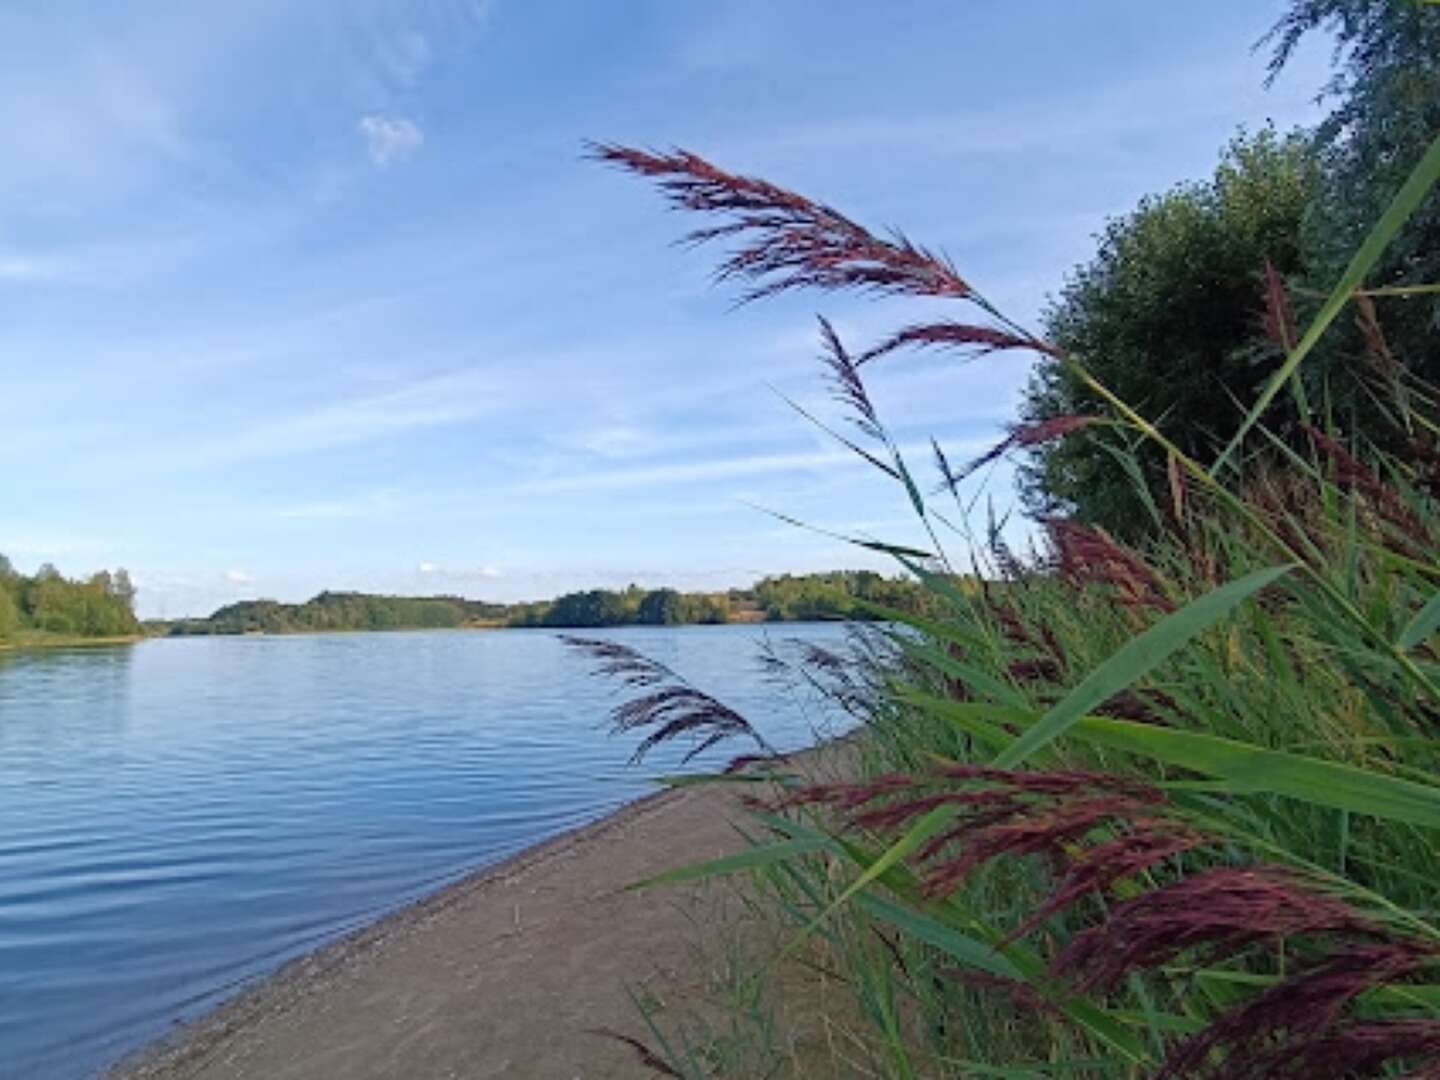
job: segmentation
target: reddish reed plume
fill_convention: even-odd
[[[968,463],[957,474],[944,469],[945,485],[953,491],[956,485],[979,469],[1014,449],[1031,447],[1054,441],[1074,432],[1105,421],[1099,416],[1074,414],[1058,416],[1027,424],[1013,425],[1005,439]]]
[[[1113,590],[1116,600],[1133,607],[1149,607],[1168,614],[1176,609],[1163,580],[1139,555],[1119,544],[1102,529],[1061,518],[1049,518],[1044,522],[1054,551],[1055,567],[1060,576],[1074,586],[1098,585]]]
[[[1056,971],[1077,976],[1083,990],[1113,985],[1130,972],[1157,967],[1192,949],[1212,958],[1235,955],[1254,943],[1305,934],[1334,933],[1369,936],[1377,933],[1375,926],[1342,901],[1308,888],[1295,872],[1282,867],[1265,865],[1241,868],[1222,867],[1193,874],[1145,892],[1111,909],[1106,920],[1079,933],[1056,959]]]
[[[956,322],[947,320],[904,327],[857,357],[857,363],[864,363],[905,347],[922,347],[956,349],[980,355],[998,351],[1021,349],[1045,352],[1051,351],[1049,347],[1034,337],[997,327]]]
[[[835,209],[765,181],[725,171],[697,155],[678,148],[665,155],[613,144],[594,143],[588,148],[595,158],[653,180],[675,207],[724,217],[723,224],[691,231],[684,239],[692,245],[726,237],[742,240],[715,271],[718,280],[742,279],[755,283],[741,297],[746,302],[796,288],[855,289],[881,294],[969,298],[973,290],[948,261],[896,234],[881,239]]]
[[[1294,349],[1299,337],[1294,310],[1283,278],[1273,264],[1267,260],[1264,268],[1265,290],[1265,316],[1264,323],[1267,335],[1274,344],[1287,354]]]
[[[1403,532],[1406,536],[1418,539],[1428,537],[1429,531],[1414,510],[1405,503],[1401,497],[1366,465],[1353,456],[1348,449],[1327,433],[1311,425],[1304,425],[1302,429],[1309,436],[1316,447],[1332,464],[1336,483],[1343,489],[1354,492],[1364,498],[1384,520]]]
[[[701,691],[665,665],[624,644],[607,640],[561,635],[559,640],[599,662],[593,674],[616,678],[627,686],[651,691],[618,704],[611,712],[612,733],[621,734],[650,729],[633,753],[631,762],[638,762],[657,746],[689,736],[695,743],[681,759],[686,762],[720,742],[733,737],[749,737],[769,757],[777,754],[746,718],[713,697]]]
[[[1182,852],[1209,842],[1203,834],[1155,813],[1166,797],[1154,786],[1126,777],[1080,771],[1017,771],[954,763],[923,774],[888,774],[865,783],[810,786],[786,795],[778,805],[824,804],[845,812],[850,826],[884,832],[896,832],[938,807],[951,806],[958,812],[954,823],[924,844],[914,855],[926,894],[940,897],[956,890],[981,866],[1001,856],[1040,855],[1061,869],[1055,891],[1012,935],[1025,935],[1055,913]]]
[[[1225,1013],[1199,1033],[1174,1045],[1159,1073],[1158,1078],[1223,1077],[1227,1080],[1264,1080],[1268,1077],[1372,1076],[1389,1062],[1427,1057],[1429,1069],[1440,1069],[1440,1020],[1369,1022],[1347,1018],[1346,1011],[1362,994],[1385,985],[1403,984],[1434,963],[1433,953],[1407,940],[1346,945],[1327,954],[1240,1006]]]

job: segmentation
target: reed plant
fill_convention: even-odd
[[[888,1076],[1440,1077],[1440,638],[1440,415],[1438,396],[1385,348],[1384,296],[1365,291],[1366,275],[1440,178],[1438,139],[1396,195],[1308,327],[1297,328],[1279,275],[1264,275],[1256,298],[1284,355],[1232,439],[1205,462],[1183,452],[1136,406],[1113,393],[1084,364],[1013,321],[945,258],[901,235],[878,235],[831,207],[690,155],[596,145],[599,159],[656,182],[673,205],[711,219],[687,239],[731,243],[717,274],[750,301],[801,288],[952,300],[958,317],[902,326],[878,342],[854,349],[822,318],[820,332],[828,376],[859,431],[835,436],[899,485],[930,539],[926,549],[856,539],[893,557],[933,593],[928,615],[873,607],[878,623],[856,654],[812,653],[805,676],[862,720],[852,779],[819,785],[771,760],[746,851],[713,863],[677,868],[647,885],[738,873],[795,928],[772,963],[819,942],[855,996],[864,1071]],[[956,464],[936,445],[933,485],[902,454],[866,388],[873,371],[915,348],[975,357],[1010,351],[1065,368],[1106,404],[1105,412],[1016,427],[990,455]],[[971,510],[970,477],[995,457],[1048,439],[1105,439],[1122,467],[1140,444],[1166,456],[1166,483],[1139,492],[1154,528],[1137,548],[1072,518],[1046,520],[1034,551],[1015,553]],[[693,688],[656,689],[670,674],[583,642],[616,675],[639,678],[648,695],[622,707],[618,726],[656,741],[671,737],[758,736],[751,723]],[[1301,374],[1314,345],[1342,318],[1357,319],[1368,347],[1352,360],[1389,431],[1350,430]],[[1272,432],[1265,419],[1280,394],[1302,422]]]

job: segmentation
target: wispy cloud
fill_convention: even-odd
[[[371,115],[362,118],[356,128],[366,141],[367,151],[372,162],[378,167],[383,169],[396,162],[405,160],[414,154],[424,142],[424,134],[414,122],[406,118]]]
[[[650,488],[781,473],[820,470],[867,465],[850,450],[835,449],[751,455],[622,469],[593,471],[563,476],[547,477],[519,485],[522,490],[532,493],[545,493]],[[927,456],[932,452],[928,444],[918,443],[901,448],[909,456]],[[976,452],[988,444],[981,441],[968,441],[956,444],[958,453]]]
[[[232,568],[225,571],[222,576],[227,583],[241,586],[253,584],[256,580],[253,575],[239,568]]]
[[[408,431],[475,420],[505,408],[514,399],[513,384],[486,368],[436,375],[384,393],[349,398],[274,418],[221,439],[208,446],[195,447],[173,465],[183,468],[202,468],[207,466],[308,453],[374,441]],[[365,501],[301,505],[293,516],[352,516],[367,509]],[[374,510],[374,496],[368,508]]]
[[[0,121],[7,134],[1,154],[6,165],[0,188],[12,194],[17,188],[29,205],[85,195],[122,194],[164,165],[184,161],[190,152],[174,102],[138,66],[103,50],[72,50],[61,66],[44,70],[11,63],[0,77]]]

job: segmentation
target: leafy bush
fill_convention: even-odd
[[[1133,213],[1108,223],[1093,261],[1077,270],[1043,319],[1048,340],[1084,363],[1088,371],[1148,417],[1186,454],[1208,457],[1227,441],[1244,417],[1235,402],[1252,400],[1284,354],[1265,332],[1262,273],[1267,265],[1283,279],[1301,272],[1300,225],[1317,187],[1318,173],[1306,137],[1265,131],[1232,142],[1211,181],[1182,185],[1161,196],[1145,199]],[[1032,462],[1022,473],[1024,494],[1031,509],[1041,514],[1072,513],[1121,537],[1138,538],[1155,528],[1132,477],[1120,463],[1112,434],[1044,443],[1034,449]],[[1039,365],[1026,392],[1021,414],[1032,422],[1097,411],[1103,403],[1078,375],[1061,363]],[[1151,444],[1128,447],[1149,491],[1164,487],[1165,455]]]

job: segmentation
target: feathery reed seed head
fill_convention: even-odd
[[[560,634],[560,641],[600,662],[593,673],[618,679],[627,687],[655,690],[618,704],[611,712],[611,732],[621,735],[641,729],[650,731],[632,753],[632,761],[638,762],[659,745],[687,736],[695,743],[682,759],[685,763],[723,740],[739,736],[751,738],[768,755],[774,751],[747,719],[718,700],[694,687],[670,668],[624,644],[608,640]]]
[[[664,155],[612,144],[594,143],[588,148],[594,158],[656,181],[673,206],[728,218],[723,224],[690,232],[684,239],[692,245],[723,238],[743,238],[743,243],[723,260],[716,273],[717,280],[742,279],[755,283],[741,297],[743,303],[797,288],[857,289],[880,294],[964,298],[971,296],[971,288],[948,261],[897,234],[882,239],[830,207],[767,182],[723,170],[697,155],[679,148]]]

